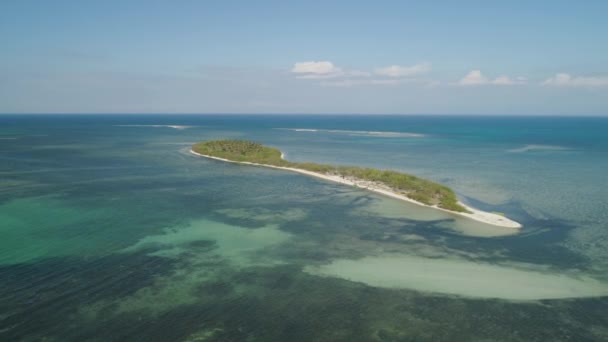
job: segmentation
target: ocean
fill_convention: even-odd
[[[0,341],[554,341],[608,341],[608,118],[578,117],[415,116],[359,115],[0,115]],[[501,213],[523,224],[522,230],[494,227],[362,190],[285,171],[213,161],[189,154],[192,143],[215,139],[248,139],[281,149],[287,160],[362,166],[403,171],[451,186],[464,202],[479,209]]]

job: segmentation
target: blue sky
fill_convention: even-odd
[[[0,112],[7,113],[349,113],[571,115],[608,115],[608,1],[217,1],[60,1],[3,0],[0,5]]]

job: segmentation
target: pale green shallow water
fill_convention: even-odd
[[[511,119],[346,117],[78,116],[21,117],[0,115],[0,340],[51,341],[244,341],[377,341],[532,340],[599,341],[608,337],[608,309],[606,188],[605,177],[608,120],[574,122],[532,118]],[[281,148],[290,159],[387,167],[418,174],[452,186],[470,203],[483,209],[503,212],[525,224],[521,232],[494,228],[362,191],[290,173],[205,160],[188,154],[190,143],[217,138],[247,138]],[[296,131],[276,128],[302,128],[319,130]],[[384,135],[364,131],[398,132]],[[181,130],[162,125],[185,125]]]

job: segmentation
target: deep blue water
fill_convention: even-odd
[[[603,340],[608,336],[607,303],[608,285],[608,118],[560,117],[229,115],[0,115],[0,233],[5,237],[0,240],[0,340],[177,340],[279,340],[433,340]],[[484,210],[501,212],[525,225],[514,234],[350,188],[280,171],[203,160],[187,153],[192,142],[228,138],[255,140],[281,149],[290,160],[367,166],[405,171],[449,185],[468,203]],[[435,261],[429,269],[386,267],[384,274],[364,274],[355,279],[317,270],[340,260],[356,260],[363,266],[370,257],[388,257]],[[462,275],[443,271],[455,284],[423,283],[445,264],[469,270],[463,287],[480,289],[477,297],[456,285]],[[402,286],[378,286],[388,273],[422,278],[420,287],[406,279]],[[483,292],[510,280],[512,289]],[[568,296],[549,295],[553,283]]]

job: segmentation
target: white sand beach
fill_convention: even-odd
[[[446,212],[451,214],[469,218],[476,221],[496,226],[515,229],[522,228],[521,224],[501,215],[493,213],[486,212],[472,208],[460,202],[458,203],[465,207],[470,213],[457,212],[441,208],[437,206],[432,206],[419,202],[400,194],[394,192],[387,187],[368,181],[318,173],[300,169],[248,162],[240,162],[198,153],[191,149],[189,153],[202,157],[233,163],[259,166],[295,172],[319,178],[333,182],[339,183],[364,189],[390,197],[412,203],[418,205],[432,208]],[[285,156],[281,154],[282,159]]]

